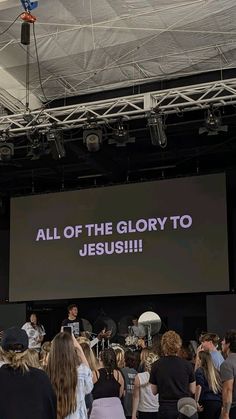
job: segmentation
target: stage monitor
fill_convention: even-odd
[[[225,174],[211,175],[150,182],[46,194],[15,198],[11,199],[10,264],[10,301],[17,301],[135,295],[225,291],[229,289],[227,227]]]

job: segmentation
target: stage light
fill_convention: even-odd
[[[9,135],[5,132],[1,132],[0,135],[0,161],[9,161],[12,157],[14,154],[14,144],[12,143],[7,142],[8,136]]]
[[[46,134],[47,139],[49,146],[50,147],[53,159],[57,160],[65,157],[66,156],[66,152],[64,146],[64,142],[62,129],[54,128],[49,130]]]
[[[148,116],[148,120],[147,118],[148,123],[147,125],[149,128],[151,139],[151,141],[154,146],[159,146],[164,149],[167,145],[167,137],[165,131],[165,126],[163,120],[163,118],[161,114],[153,111]]]
[[[27,137],[29,141],[30,145],[29,146],[29,150],[27,154],[27,158],[28,157],[32,160],[39,160],[41,156],[42,156],[47,153],[46,152],[44,145],[42,133],[41,134],[37,128],[31,128],[33,129],[27,132]]]
[[[112,137],[108,141],[109,144],[116,144],[117,147],[122,147],[126,146],[127,143],[133,143],[135,142],[135,138],[133,137],[129,137],[129,133],[127,124],[125,125],[122,119],[123,118],[120,118],[117,124],[117,127],[113,130]]]
[[[86,129],[84,129],[83,134],[83,142],[86,146],[89,152],[96,152],[100,150],[100,147],[102,143],[102,129],[97,127],[97,124],[93,123],[86,126]]]
[[[199,128],[199,134],[207,133],[208,136],[218,135],[220,131],[221,132],[227,132],[228,130],[228,126],[226,125],[222,125],[222,120],[221,115],[219,110],[213,109],[212,107],[207,110],[205,121],[205,125],[204,126]]]

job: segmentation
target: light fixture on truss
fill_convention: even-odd
[[[8,143],[9,136],[7,131],[3,131],[1,132],[0,133],[0,161],[2,161],[6,162],[10,161],[12,157],[14,154],[14,144],[9,142]]]
[[[87,122],[85,126],[84,125],[83,136],[83,142],[86,146],[89,152],[96,152],[100,150],[103,140],[103,134],[102,129],[98,124],[95,118],[89,114],[88,114],[87,118]]]
[[[167,145],[167,138],[165,130],[165,125],[162,114],[156,110],[152,110],[149,114],[148,112],[147,119],[148,123],[147,125],[149,128],[150,133],[151,141],[154,146],[159,146],[164,149]]]
[[[228,126],[226,125],[222,125],[222,119],[221,114],[219,110],[212,107],[210,107],[207,111],[206,113],[204,126],[200,127],[199,129],[199,133],[200,135],[205,133],[209,136],[215,136],[219,134],[219,132],[227,132],[228,130]]]
[[[114,129],[112,135],[112,136],[113,137],[108,140],[108,144],[116,144],[117,147],[122,147],[126,146],[127,143],[133,143],[135,142],[135,138],[134,137],[130,137],[129,134],[128,125],[123,123],[123,118],[119,118],[117,125]]]
[[[49,146],[52,154],[52,157],[56,160],[64,158],[66,155],[66,153],[64,145],[63,133],[62,129],[59,128],[55,126],[53,127],[47,131],[46,135],[48,143]]]

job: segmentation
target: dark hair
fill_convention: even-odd
[[[107,372],[109,376],[112,375],[113,371],[118,368],[117,367],[116,354],[113,348],[105,348],[100,354],[100,358],[103,364],[103,365]]]
[[[70,304],[67,308],[68,312],[74,308],[77,308],[78,310],[78,306],[75,304]]]
[[[227,331],[224,338],[225,339],[225,343],[229,344],[230,352],[236,353],[236,330],[234,329]]]
[[[125,356],[125,366],[131,368],[133,368],[137,370],[139,363],[139,359],[138,355],[134,351],[128,350],[125,353],[124,358]]]

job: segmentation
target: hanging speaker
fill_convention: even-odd
[[[22,22],[21,27],[21,44],[26,45],[30,45],[30,23],[28,22]]]

